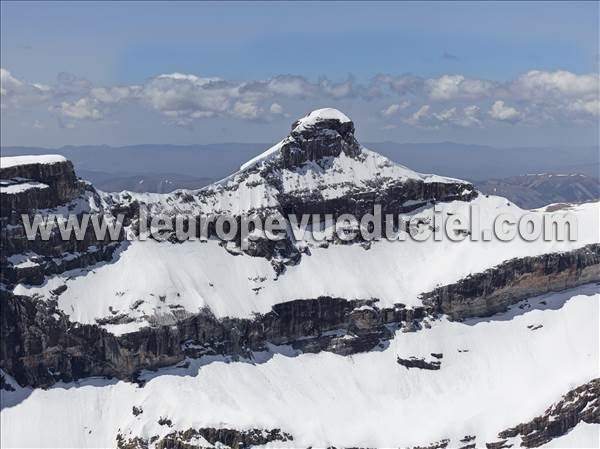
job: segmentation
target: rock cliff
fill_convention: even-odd
[[[513,259],[480,273],[476,273],[450,285],[443,286],[422,295],[423,302],[437,312],[445,314],[454,319],[461,319],[478,316],[482,317],[505,311],[509,306],[529,297],[549,292],[562,290],[586,283],[600,282],[600,244],[593,244],[570,252],[549,254],[538,256]]]

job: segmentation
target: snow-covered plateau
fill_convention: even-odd
[[[195,449],[207,447],[397,447],[415,448],[600,447],[600,357],[599,352],[600,202],[553,205],[527,212],[502,197],[481,194],[467,181],[413,171],[361,146],[354,137],[354,123],[340,111],[328,108],[315,111],[293,123],[288,136],[226,178],[203,189],[162,194],[102,192],[76,177],[72,164],[60,156],[26,156],[4,159],[0,162],[2,225],[0,348],[1,447],[38,447]],[[134,232],[141,226],[140,206],[168,218],[180,214],[279,215],[369,213],[377,203],[386,212],[417,223],[416,233],[433,227],[435,213],[448,218],[478,208],[481,229],[492,229],[498,214],[575,215],[578,229],[576,240],[433,240],[324,242],[294,238],[289,226],[284,241],[257,240],[247,248],[220,241],[213,232],[205,241],[153,240],[101,240],[86,232],[84,240],[62,241],[56,232],[47,241],[26,239],[21,214],[65,217],[72,213],[124,214],[126,230]]]

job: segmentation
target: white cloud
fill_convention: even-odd
[[[481,111],[479,107],[475,105],[471,105],[463,108],[453,107],[437,112],[433,111],[429,105],[424,105],[417,111],[410,116],[404,119],[404,122],[414,126],[430,128],[436,128],[440,126],[455,126],[466,127],[479,126],[482,124]]]
[[[568,104],[567,109],[572,112],[579,113],[589,114],[596,117],[600,116],[600,100],[596,98],[596,99],[583,100],[581,99],[576,100]]]
[[[480,98],[491,94],[496,84],[490,81],[474,79],[468,79],[461,75],[444,75],[436,79],[429,79],[425,81],[426,90],[430,98],[436,100],[471,99]]]
[[[141,90],[141,86],[118,86],[114,87],[102,87],[92,88],[90,91],[90,96],[101,103],[109,104],[113,104],[130,100],[137,97]]]
[[[430,111],[431,107],[428,105],[423,105],[415,112],[409,117],[404,120],[407,123],[413,125],[419,125],[424,126],[431,116]]]
[[[243,102],[239,101],[235,103],[232,111],[233,115],[243,119],[249,119],[247,120],[257,119],[263,110],[256,105],[250,102]]]
[[[566,71],[547,72],[543,71],[534,70],[526,73],[520,76],[511,84],[510,89],[517,96],[528,99],[547,100],[555,100],[562,97],[580,97],[584,98],[593,97],[598,98],[600,87],[600,75],[596,74],[587,74],[579,75]]]
[[[52,92],[50,87],[42,84],[32,83],[28,83],[20,80],[15,77],[6,69],[0,67],[0,99],[2,109],[19,108],[41,104],[48,100],[52,97]]]
[[[447,110],[437,113],[433,113],[433,117],[434,117],[439,121],[443,122],[447,122],[453,120],[454,120],[457,115],[457,111],[456,107],[454,107]]]
[[[283,108],[280,104],[276,103],[272,103],[269,109],[272,114],[275,114],[279,115],[284,114],[284,112]]]
[[[520,120],[521,114],[515,108],[505,105],[504,101],[498,100],[492,106],[488,113],[493,119],[501,121],[505,121],[510,123],[514,123]]]
[[[484,125],[486,119],[513,122],[524,120],[535,125],[558,120],[569,120],[574,118],[595,119],[599,116],[599,77],[596,73],[580,75],[566,71],[549,72],[532,70],[504,83],[468,78],[460,74],[445,74],[437,78],[428,79],[411,75],[379,75],[362,85],[350,78],[342,82],[334,82],[326,78],[315,82],[299,75],[280,75],[264,80],[226,80],[222,78],[175,72],[157,75],[141,85],[107,86],[93,86],[91,82],[68,73],[60,73],[55,83],[50,86],[23,81],[4,69],[0,69],[2,109],[23,108],[43,105],[60,116],[74,120],[99,120],[107,118],[114,111],[126,104],[132,104],[152,110],[164,116],[169,124],[189,126],[196,121],[213,117],[231,117],[243,120],[271,119],[277,116],[288,116],[280,104],[287,99],[294,99],[296,103],[309,99],[330,100],[333,107],[341,101],[378,101],[373,107],[384,119],[399,116],[412,104],[426,104],[417,111],[401,119],[407,123],[420,126],[452,125],[464,127]],[[504,98],[495,103],[486,115],[481,113],[484,101],[490,98]],[[444,109],[437,109],[438,102],[444,103]],[[35,119],[44,117],[30,117],[29,124]]]
[[[476,126],[480,126],[482,123],[481,118],[481,110],[478,106],[474,105],[470,105],[463,109],[463,117],[456,123],[459,125],[465,127]]]
[[[67,102],[63,102],[58,106],[50,107],[50,110],[68,118],[79,120],[83,120],[87,119],[92,120],[98,120],[103,118],[103,114],[97,108],[97,102],[88,98],[83,98],[71,103]]]
[[[385,89],[389,89],[393,92],[399,95],[418,95],[422,93],[424,88],[424,82],[423,78],[411,75],[398,75],[382,74],[376,76],[371,82],[370,86],[362,90],[364,95],[368,98],[374,98],[386,95],[383,91]]]
[[[388,117],[392,116],[396,114],[403,109],[408,108],[406,107],[410,106],[410,102],[408,101],[402,101],[404,102],[393,104],[392,104],[386,108],[384,108],[381,112],[381,113],[384,117]]]
[[[345,82],[336,84],[331,82],[328,80],[322,80],[319,86],[320,90],[327,96],[338,99],[348,97],[353,95],[353,83],[349,80]]]

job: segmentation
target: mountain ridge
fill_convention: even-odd
[[[3,446],[83,446],[146,449],[218,447],[223,443],[238,448],[274,444],[290,447],[424,447],[536,445],[600,421],[600,400],[595,400],[594,330],[600,278],[599,203],[567,205],[554,211],[532,211],[536,215],[574,213],[580,224],[578,241],[425,241],[319,242],[286,234],[284,241],[274,243],[259,239],[245,250],[212,234],[200,241],[118,239],[114,242],[98,241],[87,235],[83,241],[63,241],[55,234],[47,241],[25,239],[20,214],[124,213],[126,228],[135,233],[141,223],[140,206],[171,219],[178,214],[280,215],[314,213],[369,213],[375,204],[416,224],[400,232],[423,232],[434,227],[434,206],[442,216],[467,215],[474,204],[481,208],[481,226],[491,228],[497,214],[508,213],[517,218],[529,213],[501,197],[479,194],[470,182],[415,172],[355,143],[351,126],[344,120],[329,124],[327,115],[290,135],[221,181],[201,189],[159,194],[124,192],[107,194],[76,178],[74,166],[67,161],[1,167],[2,243],[0,298],[5,306],[0,323],[1,416]],[[18,425],[39,415],[43,433],[26,432]],[[526,432],[537,418],[545,424],[531,437]],[[571,411],[560,398],[565,392],[577,404]],[[546,415],[542,410],[552,403],[558,404]]]

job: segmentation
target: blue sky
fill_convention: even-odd
[[[313,107],[334,106],[352,115],[362,138],[370,140],[422,141],[451,140],[499,145],[597,144],[597,90],[593,86],[599,63],[597,2],[510,2],[420,3],[366,2],[228,2],[224,3],[166,2],[1,2],[1,62],[3,78],[2,144],[59,146],[63,144],[95,143],[124,144],[145,142],[198,143],[225,141],[270,141],[285,133],[292,120]],[[272,80],[285,74],[303,78],[304,82],[295,93],[273,89],[249,96],[240,94],[248,83]],[[206,79],[236,83],[237,92],[206,99]],[[100,99],[91,88],[134,87],[125,97]],[[434,96],[435,80],[457,84],[453,95]],[[404,81],[410,75],[419,81],[410,89],[392,89],[391,78]],[[348,93],[332,92],[317,87],[323,79],[331,86],[351,83]],[[194,76],[199,79],[172,79],[152,84],[153,79],[174,73]],[[388,76],[377,95],[372,93],[375,78],[383,73]],[[176,89],[182,97],[165,105],[165,95]],[[49,89],[37,93],[35,85]],[[523,78],[533,70],[537,75]]]

